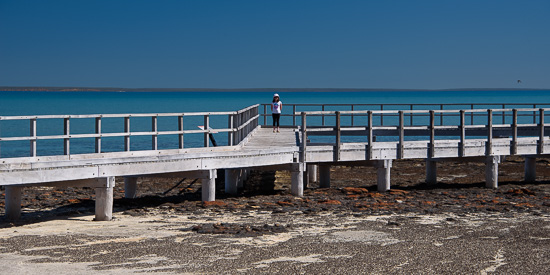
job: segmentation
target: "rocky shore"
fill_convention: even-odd
[[[70,188],[58,189],[42,187],[25,188],[23,195],[23,215],[21,221],[11,222],[0,219],[0,263],[18,261],[25,264],[12,266],[13,272],[28,271],[54,265],[58,268],[76,268],[82,272],[118,273],[135,272],[179,273],[184,272],[218,273],[292,272],[339,273],[359,272],[374,273],[463,273],[482,272],[538,273],[550,267],[550,170],[548,160],[537,161],[537,183],[523,183],[523,159],[509,158],[499,165],[499,189],[484,188],[484,163],[438,163],[438,185],[425,185],[424,162],[411,160],[395,161],[392,170],[392,190],[384,193],[376,192],[376,169],[368,167],[332,167],[331,188],[318,188],[314,182],[306,189],[302,198],[290,196],[290,174],[284,171],[272,172],[253,171],[240,194],[234,197],[223,194],[223,178],[219,183],[216,202],[200,202],[200,182],[193,179],[161,178],[141,178],[138,182],[138,199],[124,199],[123,184],[118,183],[115,191],[114,218],[113,222],[93,222],[94,205],[93,190],[86,188]],[[3,212],[3,196],[0,207]]]

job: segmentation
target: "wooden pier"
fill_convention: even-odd
[[[449,109],[458,105],[440,105],[435,109],[418,109],[418,104],[404,110],[386,110],[394,105],[381,105],[377,107],[356,105],[338,106],[341,111],[326,111],[326,105],[318,105],[321,109],[300,111],[301,105],[289,105],[293,112],[284,114],[289,120],[279,133],[274,133],[269,125],[266,105],[256,105],[234,112],[147,114],[73,115],[39,116],[0,116],[0,127],[4,121],[29,121],[29,136],[0,135],[0,150],[7,141],[23,141],[29,143],[29,157],[3,157],[0,151],[0,183],[6,190],[6,214],[9,219],[18,219],[21,214],[21,194],[26,186],[83,186],[96,188],[96,220],[111,220],[115,177],[125,177],[125,197],[130,198],[136,197],[137,177],[158,175],[202,178],[202,201],[215,201],[215,181],[218,169],[225,170],[225,192],[235,195],[248,169],[279,170],[290,170],[292,175],[291,194],[301,197],[308,177],[319,177],[320,187],[330,187],[330,165],[356,165],[377,167],[378,191],[390,190],[392,161],[398,159],[421,159],[426,161],[426,183],[437,183],[437,162],[450,160],[477,161],[486,163],[486,187],[498,188],[498,165],[505,156],[516,155],[525,156],[525,181],[535,180],[535,159],[548,156],[550,151],[549,128],[544,122],[549,110],[534,104],[510,108],[475,109],[473,105],[469,108]],[[36,153],[39,140],[59,140],[63,147],[63,155],[42,156]],[[37,135],[37,124],[47,120],[57,121],[63,125],[63,135]],[[77,139],[93,139],[95,148],[93,153],[73,154],[71,144]],[[151,149],[130,151],[131,138],[151,136]],[[117,137],[123,142],[122,151],[104,153],[103,139]],[[86,119],[94,122],[93,133],[71,133],[71,126]],[[137,118],[151,119],[151,131],[131,131],[130,121]],[[103,132],[102,121],[108,118],[119,119],[123,132]],[[185,148],[184,135],[201,135],[205,146],[198,148]],[[227,138],[217,147],[210,146],[209,138],[212,133],[224,133]],[[184,122],[189,117],[200,118],[202,129],[185,129]],[[174,149],[159,148],[160,136],[174,136]],[[214,117],[221,117],[227,121],[227,128],[212,129],[210,121]],[[169,118],[175,123],[174,129],[159,130],[159,118]]]

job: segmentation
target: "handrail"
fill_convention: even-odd
[[[33,157],[37,156],[37,140],[63,140],[63,155],[71,155],[70,144],[70,140],[86,138],[95,138],[95,153],[102,153],[102,138],[111,137],[124,137],[124,151],[130,151],[130,137],[141,136],[152,136],[151,150],[158,150],[158,136],[173,135],[178,135],[178,149],[184,149],[184,135],[189,134],[204,134],[204,147],[209,147],[209,139],[211,134],[215,132],[227,133],[228,138],[227,145],[232,146],[240,143],[253,130],[258,126],[259,112],[259,103],[237,111],[227,112],[193,112],[171,113],[148,113],[126,114],[100,114],[78,115],[49,115],[27,116],[0,116],[0,121],[28,120],[30,123],[30,134],[25,136],[12,136],[4,137],[0,136],[0,142],[13,141],[26,141],[30,142],[30,151],[29,156]],[[38,121],[53,119],[62,119],[63,127],[63,134],[49,135],[38,135],[36,130]],[[71,119],[95,119],[95,129],[90,133],[71,134]],[[102,131],[102,118],[123,118],[123,131],[104,133]],[[147,118],[151,118],[151,131],[139,131],[131,132],[130,125],[131,118]],[[173,117],[177,118],[177,130],[168,130],[164,131],[158,130],[158,117]],[[192,130],[184,130],[184,117],[199,117],[202,116],[204,124],[202,129]],[[227,128],[212,129],[210,123],[210,116],[227,116]]]
[[[408,114],[420,114],[433,112],[436,113],[457,113],[461,111],[473,113],[483,113],[491,110],[494,112],[511,112],[514,110],[521,112],[524,112],[531,111],[529,112],[538,111],[541,109],[546,110],[550,110],[550,108],[526,108],[522,109],[476,109],[454,110],[390,110],[380,111],[376,110],[346,111],[309,111],[297,112],[293,115],[300,115],[303,113],[310,115],[336,115],[337,113],[342,114],[367,114],[370,112],[373,114],[399,114],[400,112]]]
[[[37,119],[49,119],[78,118],[78,119],[85,118],[113,118],[136,117],[148,117],[157,116],[161,117],[178,116],[193,116],[216,115],[233,115],[242,113],[259,106],[259,103],[245,108],[238,111],[226,112],[194,112],[172,113],[144,113],[122,114],[95,114],[73,115],[47,115],[25,116],[0,116],[0,120],[14,120]]]
[[[429,158],[434,157],[436,130],[460,130],[458,134],[460,138],[459,148],[460,156],[464,156],[466,135],[466,129],[485,130],[487,155],[493,155],[492,145],[494,129],[505,129],[512,138],[511,143],[511,154],[517,154],[518,129],[528,127],[537,127],[537,154],[544,153],[545,134],[546,126],[544,120],[545,114],[550,108],[524,108],[514,109],[483,109],[439,110],[390,110],[332,111],[309,111],[295,112],[294,115],[301,115],[302,125],[300,130],[302,135],[302,141],[308,141],[307,116],[335,115],[335,125],[326,127],[323,120],[323,126],[315,128],[312,132],[316,134],[326,132],[335,137],[334,151],[337,160],[339,159],[341,147],[341,136],[343,131],[367,131],[367,151],[371,160],[372,147],[376,141],[374,137],[374,130],[387,130],[398,131],[392,135],[398,137],[397,158],[403,158],[406,130],[421,130],[430,131],[419,135],[430,137],[429,146]],[[341,119],[343,114],[352,115],[366,115],[368,123],[362,127],[354,126],[351,120],[351,126],[342,126]],[[374,126],[373,121],[373,115],[390,114],[399,118],[397,124]],[[436,112],[440,117],[443,113],[461,117],[458,125],[443,125],[443,119],[439,125],[435,124]],[[472,116],[476,113],[487,119],[485,123],[474,124],[473,118],[471,124],[466,126],[465,117],[467,112]],[[529,112],[528,116],[533,116],[533,123],[538,118],[539,123],[528,124],[524,123],[518,125],[518,116],[521,116],[520,112]],[[413,126],[412,121],[416,115],[421,116],[429,116],[429,123]],[[493,124],[494,112],[499,112],[503,119],[502,124]],[[301,148],[304,156],[308,142],[302,142]],[[410,119],[410,125],[405,125],[405,117],[406,113]],[[505,116],[512,117],[512,123],[505,123]],[[445,135],[449,135],[448,131]]]
[[[361,113],[349,113],[350,111],[357,111],[357,109],[364,109],[361,111],[369,111],[367,109],[374,111],[399,111],[399,110],[416,112],[419,108],[423,108],[419,111],[427,110],[428,106],[438,114],[441,123],[446,115],[447,108],[459,109],[487,109],[500,110],[496,112],[502,112],[509,109],[518,108],[534,108],[536,109],[550,107],[550,103],[458,103],[436,104],[424,103],[406,104],[398,103],[382,104],[370,103],[368,104],[285,104],[287,110],[291,109],[293,111],[289,114],[284,111],[281,116],[286,118],[291,117],[292,121],[289,125],[298,126],[297,118],[302,110],[298,110],[304,108],[309,109],[313,107],[325,111],[326,108],[337,107],[343,116],[350,117],[353,125],[356,114],[361,117]],[[269,107],[270,104],[260,104],[264,112],[259,116],[263,117],[263,125],[268,125]],[[386,113],[380,112],[380,121],[383,125],[385,116],[390,117],[397,115],[391,113],[384,115]],[[322,125],[325,125],[325,115],[320,113]],[[467,113],[473,123],[474,116],[473,113],[469,112]],[[493,114],[500,117],[504,120],[504,116],[500,113]],[[315,112],[320,110],[303,110],[310,112]],[[411,113],[406,113],[406,118],[409,118]],[[521,114],[517,116],[523,117],[528,115]],[[463,106],[465,107],[456,108],[456,106]],[[281,123],[286,123],[284,118]],[[533,121],[537,120],[533,116]]]

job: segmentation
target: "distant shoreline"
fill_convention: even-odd
[[[11,86],[0,86],[0,91],[5,92],[10,91],[15,92],[19,91],[42,92],[413,92],[417,91],[430,92],[463,91],[550,91],[550,88],[546,89],[540,88],[467,88],[445,89],[392,89],[356,88],[233,88],[229,89],[207,88],[128,88],[106,87],[33,87]]]

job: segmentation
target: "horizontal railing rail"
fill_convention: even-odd
[[[184,135],[191,134],[203,134],[204,147],[210,147],[209,141],[211,133],[227,133],[227,145],[232,146],[238,144],[253,130],[257,127],[259,118],[258,105],[253,105],[234,112],[194,112],[172,113],[148,113],[126,114],[100,114],[78,115],[50,115],[28,116],[0,116],[0,131],[3,121],[12,121],[29,120],[29,135],[18,135],[12,136],[4,131],[0,137],[0,158],[2,158],[2,143],[12,141],[30,141],[29,157],[37,157],[37,140],[63,140],[63,155],[71,155],[71,140],[90,138],[95,139],[94,153],[102,153],[102,138],[124,137],[124,151],[130,151],[130,138],[134,136],[151,136],[151,145],[150,150],[158,150],[158,136],[178,135],[178,149],[184,149]],[[63,134],[51,135],[38,135],[36,126],[41,122],[47,120],[62,120]],[[93,133],[71,133],[71,126],[76,119],[95,119]],[[117,118],[123,119],[123,131],[103,133],[102,120]],[[151,118],[151,131],[131,131],[130,124],[132,118]],[[158,117],[172,117],[177,118],[177,130],[159,130]],[[184,117],[202,117],[203,125],[195,125],[203,128],[194,130],[184,129]],[[227,128],[211,128],[210,119],[215,116],[227,116]]]
[[[359,117],[366,116],[362,113],[355,113],[355,111],[366,111],[370,110],[375,111],[389,111],[388,113],[382,112],[379,116],[378,124],[383,125],[389,120],[397,118],[397,115],[391,111],[405,110],[412,111],[432,110],[436,111],[465,109],[463,110],[486,109],[499,109],[499,111],[517,108],[530,108],[537,109],[550,107],[550,103],[513,103],[508,104],[496,103],[478,103],[474,104],[468,103],[460,103],[438,104],[421,103],[419,104],[284,104],[281,122],[282,124],[296,126],[299,115],[296,113],[318,111],[327,111],[330,109],[336,109],[342,113],[342,116],[348,117],[353,125],[357,124],[361,125],[361,121],[355,120]],[[271,114],[270,104],[260,104],[260,108],[264,112],[259,116],[263,117],[263,125],[268,125],[268,118]],[[443,112],[438,112],[436,118],[441,125],[450,114]],[[501,119],[502,123],[506,123],[504,114],[495,112],[493,117]],[[473,124],[476,117],[474,113],[469,113],[466,118]],[[321,120],[320,125],[323,126],[327,124],[326,118],[326,114],[321,114]],[[414,122],[411,113],[407,113],[405,118],[409,119],[409,124],[413,126]],[[528,114],[518,114],[518,117],[523,117],[532,116]],[[536,123],[536,117],[533,117],[533,123]],[[290,118],[290,123],[287,119]]]
[[[536,128],[533,132],[522,131],[522,133],[535,133],[537,138],[537,154],[544,153],[545,132],[546,128],[545,117],[549,114],[550,108],[506,108],[502,109],[479,109],[445,110],[379,110],[357,111],[307,111],[294,113],[294,115],[301,116],[301,127],[302,141],[308,141],[308,131],[315,135],[322,135],[333,136],[336,155],[340,156],[341,138],[343,132],[356,131],[366,131],[367,148],[370,157],[375,141],[375,130],[390,130],[392,134],[398,138],[398,159],[403,157],[405,137],[412,130],[419,130],[423,132],[411,134],[415,136],[423,135],[429,138],[429,157],[433,157],[437,133],[438,130],[446,130],[443,135],[447,136],[451,133],[447,130],[455,130],[460,140],[459,156],[464,156],[464,148],[467,137],[467,130],[472,129],[483,131],[486,138],[487,155],[491,155],[495,130],[506,130],[505,135],[511,138],[511,154],[517,154],[518,131],[527,128]],[[331,126],[310,126],[307,118],[315,116],[335,116],[335,123]],[[366,115],[367,123],[361,127],[353,124],[342,125],[342,115]],[[459,122],[453,125],[436,124],[436,118],[438,114],[445,114],[459,118]],[[395,115],[398,119],[394,123],[383,125],[374,125],[373,121],[375,117],[382,115]],[[426,116],[430,119],[424,123],[405,125],[405,115],[410,115],[411,122],[416,116]],[[486,119],[482,124],[479,119],[467,126],[466,119],[467,114],[475,114]],[[493,120],[495,113],[511,118],[509,123],[496,124]],[[532,116],[534,123],[518,123],[518,119],[521,115]],[[301,142],[302,154],[305,154],[308,142]]]

